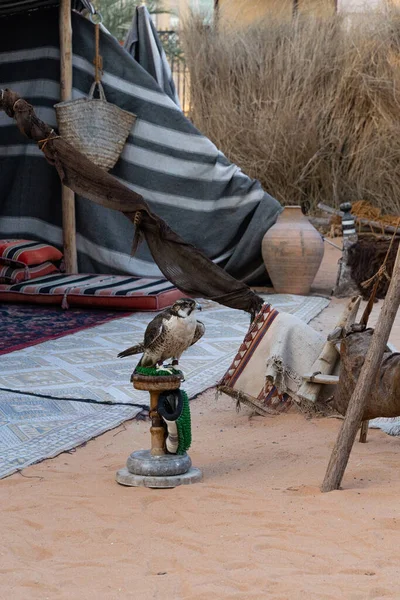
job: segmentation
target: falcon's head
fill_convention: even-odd
[[[188,298],[181,298],[175,302],[172,306],[170,310],[174,315],[184,318],[189,316],[195,309],[200,310],[202,309],[201,305],[197,303],[194,299]]]

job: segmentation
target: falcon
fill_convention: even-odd
[[[144,337],[144,341],[119,353],[117,358],[122,358],[136,354],[143,353],[138,366],[149,368],[153,367],[160,368],[165,360],[172,359],[172,366],[176,367],[183,352],[196,342],[204,335],[205,329],[204,324],[196,319],[196,310],[201,310],[201,306],[194,300],[189,298],[180,298],[171,307],[158,314],[147,326]]]

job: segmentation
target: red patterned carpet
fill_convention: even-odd
[[[0,304],[0,355],[9,353],[30,346],[54,339],[105,323],[111,320],[121,318],[131,314],[130,312],[107,311],[101,310],[74,309],[64,310],[57,307],[29,306],[17,304]]]

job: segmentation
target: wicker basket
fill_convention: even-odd
[[[58,126],[60,135],[69,143],[89,158],[93,163],[107,171],[115,165],[122,151],[128,136],[136,120],[136,115],[126,111],[111,103],[107,102],[101,82],[94,82],[91,87],[88,98],[84,98],[55,104]],[[92,98],[97,84],[99,91],[100,99]]]

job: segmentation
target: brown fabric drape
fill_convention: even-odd
[[[229,307],[249,312],[253,318],[264,302],[248,286],[232,277],[193,246],[186,242],[171,229],[165,221],[152,212],[143,197],[123,185],[111,175],[98,167],[59,136],[45,123],[37,117],[32,106],[10,89],[0,91],[0,107],[9,117],[14,118],[20,131],[29,138],[37,142],[49,163],[56,167],[62,183],[81,196],[106,207],[121,211],[135,224],[136,229],[132,253],[134,253],[141,238],[146,240],[154,260],[165,277],[186,294],[210,299]]]

